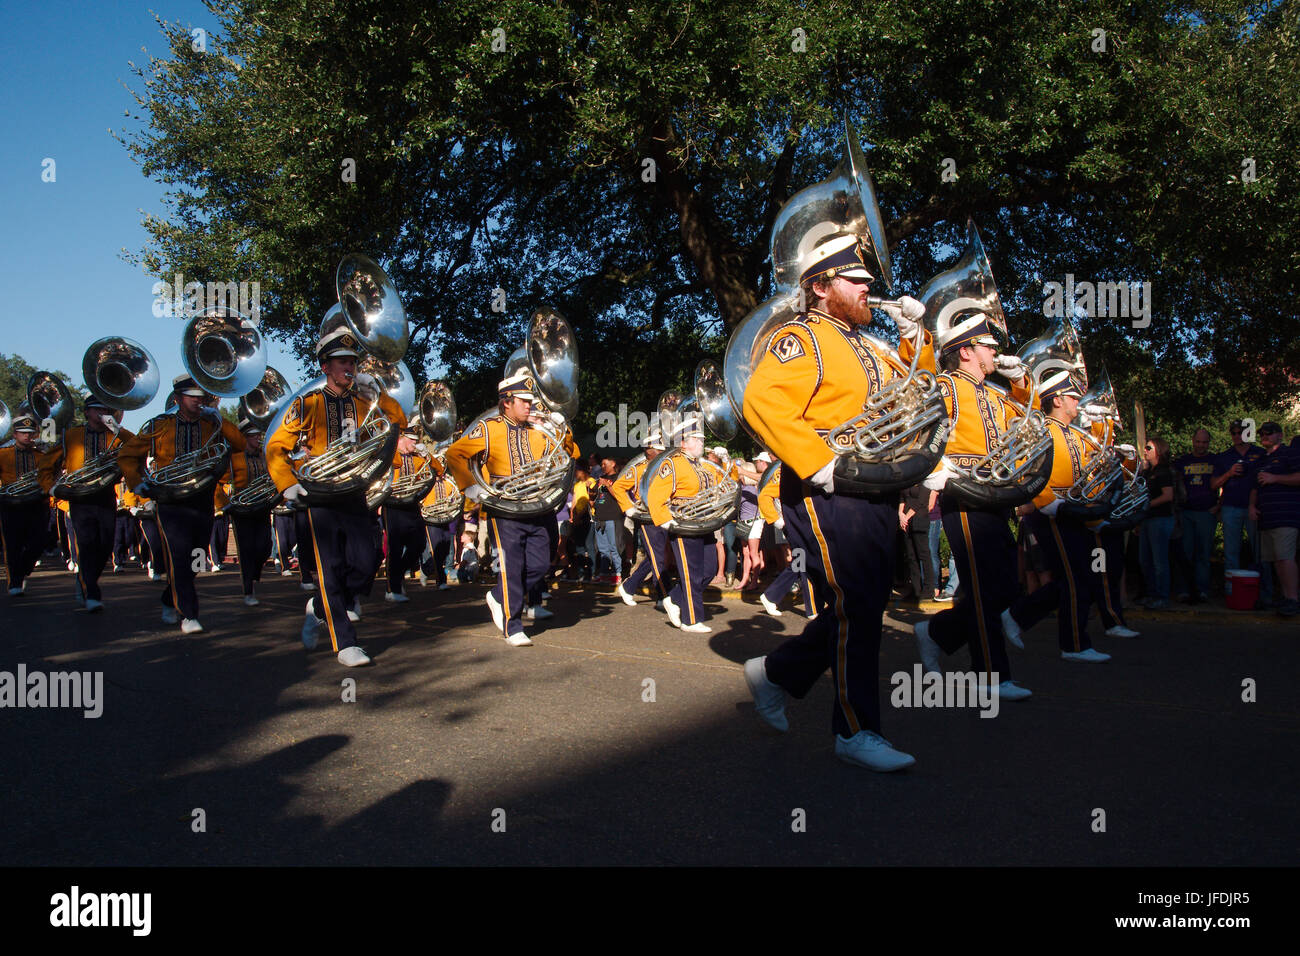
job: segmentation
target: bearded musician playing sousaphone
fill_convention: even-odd
[[[368,591],[378,566],[374,540],[374,520],[367,504],[365,485],[329,496],[305,488],[294,466],[305,468],[327,451],[357,443],[363,428],[383,417],[397,434],[407,423],[400,405],[380,388],[358,390],[356,383],[360,343],[349,328],[336,328],[320,338],[315,351],[325,379],[320,387],[295,394],[266,445],[266,466],[279,492],[307,512],[306,526],[315,557],[317,592],[307,602],[301,638],[308,650],[314,649],[322,632],[327,631],[340,663],[350,667],[370,664],[370,658],[357,643],[354,621],[359,620],[359,598]],[[404,437],[396,441],[398,451],[413,449],[413,442]]]

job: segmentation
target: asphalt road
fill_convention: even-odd
[[[1140,639],[1095,641],[1115,658],[1103,665],[1066,663],[1057,657],[1053,618],[1027,634],[1027,651],[1012,653],[1017,677],[1035,696],[983,720],[972,710],[891,708],[889,676],[917,663],[909,624],[922,612],[895,608],[887,619],[881,665],[886,737],[918,759],[911,770],[883,776],[842,764],[832,755],[829,678],[789,708],[791,731],[782,737],[759,725],[741,673],[743,660],[774,648],[802,622],[794,614],[772,619],[756,604],[711,593],[712,635],[675,631],[649,603],[626,609],[606,586],[563,586],[551,599],[555,618],[531,628],[536,646],[512,649],[491,629],[481,587],[413,588],[406,606],[382,602],[382,581],[365,605],[359,634],[375,665],[347,670],[326,650],[308,654],[297,641],[305,596],[295,578],[268,577],[257,609],[241,604],[237,569],[200,578],[205,634],[187,637],[160,622],[157,585],[135,572],[105,576],[106,612],[94,616],[74,608],[67,572],[37,572],[24,599],[0,598],[0,671],[103,671],[103,716],[93,720],[73,710],[1,709],[0,863],[12,865],[443,864],[1295,865],[1299,859],[1294,794],[1300,791],[1300,695],[1295,681],[1298,622],[1224,612],[1133,617]],[[1241,699],[1246,679],[1256,682],[1254,703]],[[355,702],[343,701],[346,678],[355,679]]]

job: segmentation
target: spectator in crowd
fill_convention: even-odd
[[[584,566],[581,554],[590,556],[591,552],[587,545],[589,530],[591,526],[590,480],[587,468],[580,465],[575,469],[575,477],[570,506],[570,526],[568,540],[568,562],[567,569],[571,578],[590,578],[591,570]]]
[[[1173,529],[1174,476],[1170,460],[1169,444],[1160,437],[1152,435],[1148,439],[1143,450],[1144,460],[1143,472],[1150,495],[1150,505],[1147,515],[1140,528],[1141,542],[1140,550],[1145,586],[1144,602],[1149,609],[1160,610],[1169,608],[1170,582],[1169,544]]]
[[[1297,534],[1300,527],[1300,457],[1290,447],[1284,447],[1282,429],[1275,422],[1266,422],[1260,427],[1259,435],[1266,454],[1254,464],[1252,471],[1254,487],[1250,496],[1250,517],[1258,521],[1261,546],[1261,560],[1272,563],[1282,598],[1278,606],[1279,613],[1289,618],[1300,612],[1296,555]]]
[[[1211,436],[1207,429],[1201,428],[1194,433],[1192,453],[1178,458],[1174,465],[1175,476],[1182,484],[1185,494],[1181,505],[1182,549],[1192,573],[1192,580],[1187,581],[1190,604],[1202,603],[1210,592],[1210,564],[1219,494],[1213,483],[1216,458],[1209,450]]]
[[[621,523],[623,516],[617,500],[610,489],[618,473],[618,464],[613,458],[605,457],[600,461],[601,473],[592,492],[592,518],[595,529],[598,559],[607,563],[609,569],[603,576],[598,572],[595,579],[618,585],[622,580],[622,559],[618,546],[617,525]]]
[[[1232,445],[1217,457],[1212,484],[1220,493],[1220,518],[1222,523],[1225,571],[1245,569],[1259,564],[1258,524],[1248,516],[1253,477],[1250,473],[1255,463],[1265,455],[1264,449],[1255,444],[1246,443],[1243,439],[1244,426],[1242,420],[1234,420],[1229,427]],[[1261,574],[1261,597],[1267,601],[1271,599],[1271,575]],[[1242,562],[1241,551],[1243,529],[1246,536],[1248,560]]]
[[[757,583],[762,566],[762,560],[759,550],[759,538],[751,535],[756,525],[761,535],[762,524],[758,516],[758,485],[763,474],[769,466],[770,456],[765,451],[756,457],[752,467],[737,465],[741,483],[741,500],[736,523],[736,536],[740,541],[743,559],[740,577],[734,581],[734,586],[742,590],[752,590]]]
[[[948,565],[949,575],[945,586],[941,579],[941,541],[943,533],[941,512],[938,491],[931,491],[928,500],[928,541],[934,590],[934,601],[949,602],[953,600],[959,584],[959,578],[954,557],[950,554]]]
[[[929,558],[929,500],[932,492],[919,483],[901,493],[899,507],[899,523],[903,541],[904,561],[911,589],[911,595],[918,602],[939,593],[933,567]]]

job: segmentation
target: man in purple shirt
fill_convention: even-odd
[[[1175,477],[1182,482],[1186,494],[1181,516],[1183,553],[1193,570],[1195,594],[1191,598],[1192,603],[1201,603],[1209,593],[1211,552],[1213,544],[1219,493],[1212,485],[1216,456],[1209,453],[1210,433],[1204,428],[1197,430],[1193,437],[1193,452],[1179,457],[1174,464]]]
[[[1265,453],[1263,448],[1243,441],[1243,421],[1235,419],[1229,427],[1233,445],[1217,456],[1211,485],[1220,493],[1220,518],[1223,526],[1225,571],[1243,569],[1259,563],[1259,544],[1257,523],[1249,518],[1250,493],[1253,486],[1249,470]],[[1271,575],[1262,568],[1260,595],[1265,604],[1271,600]],[[1247,558],[1244,564],[1241,558],[1242,533],[1244,529],[1247,542]]]
[[[1300,457],[1290,448],[1283,446],[1282,429],[1276,423],[1266,422],[1260,428],[1259,434],[1266,453],[1252,468],[1253,489],[1250,494],[1250,515],[1259,521],[1262,560],[1272,562],[1282,596],[1278,612],[1287,618],[1300,612],[1296,555],[1297,536],[1300,532]]]

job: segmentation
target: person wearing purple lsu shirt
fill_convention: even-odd
[[[1223,527],[1225,571],[1245,569],[1259,564],[1259,539],[1257,522],[1249,518],[1250,493],[1253,486],[1249,470],[1266,453],[1260,446],[1243,441],[1244,426],[1242,420],[1234,420],[1229,427],[1232,445],[1217,456],[1211,485],[1220,493],[1220,517]],[[1272,600],[1272,578],[1268,568],[1261,566],[1261,601],[1266,605]],[[1243,529],[1246,535],[1247,557],[1243,564],[1241,550]]]
[[[1189,583],[1190,603],[1202,603],[1209,594],[1210,578],[1210,561],[1216,522],[1215,509],[1218,503],[1219,492],[1212,486],[1216,457],[1209,452],[1211,436],[1207,429],[1201,428],[1194,433],[1192,453],[1178,458],[1173,465],[1176,479],[1182,482],[1186,495],[1181,514],[1183,554],[1192,568],[1193,578]]]

